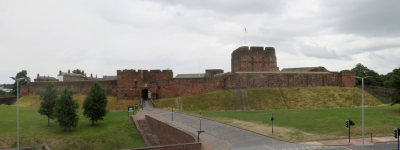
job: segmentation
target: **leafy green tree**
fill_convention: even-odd
[[[63,128],[65,132],[67,128],[74,128],[76,127],[79,120],[78,113],[77,115],[77,110],[79,107],[79,105],[77,101],[73,100],[72,101],[73,91],[72,89],[65,88],[65,89],[61,95],[57,98],[53,114],[56,122]]]
[[[22,80],[20,80],[19,83],[19,87],[20,89],[21,85],[27,85],[27,83],[30,82],[30,77],[27,76],[27,72],[26,70],[22,70],[20,73],[19,71],[15,77],[17,79],[24,77],[29,81],[27,82],[28,81]],[[13,88],[11,92],[11,94],[17,94],[17,81],[15,81]]]
[[[48,82],[46,86],[46,88],[45,92],[40,95],[40,99],[43,100],[40,104],[40,107],[38,111],[41,115],[44,115],[48,117],[48,126],[50,125],[49,123],[49,119],[53,119],[53,109],[55,105],[57,96],[56,89],[54,83],[50,82]]]
[[[386,82],[385,83],[387,86],[395,89],[395,92],[391,94],[392,98],[392,103],[393,101],[392,105],[400,103],[400,68],[397,68],[392,71],[394,72],[391,72],[390,79]]]
[[[6,93],[6,92],[0,89],[0,95],[5,95]]]
[[[368,69],[368,68],[360,63],[359,63],[354,67],[356,68],[351,69],[351,71],[356,73],[356,76],[364,77],[367,76],[372,76],[372,77],[364,79],[364,85],[370,85],[379,86],[383,86],[384,81],[382,77],[376,72],[373,70]],[[362,83],[362,79],[356,78],[356,85],[361,85]]]
[[[72,73],[79,74],[85,75],[84,74],[84,70],[76,69],[77,70],[73,70]]]
[[[103,120],[103,118],[107,113],[108,111],[106,110],[107,102],[108,102],[106,92],[105,90],[98,81],[95,81],[93,86],[91,87],[89,92],[84,101],[83,106],[84,110],[83,114],[86,118],[90,118],[93,127],[94,123],[100,120]]]

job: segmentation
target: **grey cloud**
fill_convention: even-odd
[[[337,32],[347,34],[353,34],[362,36],[375,37],[395,37],[400,35],[400,11],[399,7],[400,5],[400,1],[396,0],[377,1],[375,0],[355,0],[351,1],[343,0],[330,0],[326,1],[320,1],[324,9],[326,9],[325,13],[321,13],[320,16],[322,18],[330,18],[336,20],[332,26]]]
[[[321,46],[314,46],[301,44],[300,47],[301,48],[300,51],[303,55],[311,57],[322,58],[331,59],[348,60],[351,58],[347,55],[339,54],[334,50],[329,50],[325,47]]]
[[[273,14],[278,15],[284,11],[288,1],[281,0],[277,1],[266,1],[252,0],[242,1],[220,0],[219,1],[211,0],[191,1],[185,0],[167,0],[169,1],[161,0],[154,0],[152,1],[168,5],[181,5],[190,9],[195,9],[215,11],[217,12],[224,13],[227,15],[249,14],[260,13],[269,13]]]
[[[349,51],[350,54],[357,54],[367,52],[381,51],[383,50],[395,48],[400,49],[400,43],[395,43],[393,44],[378,44],[373,46],[369,46],[365,48],[361,48]]]

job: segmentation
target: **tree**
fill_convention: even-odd
[[[356,73],[356,76],[363,77],[368,76],[372,76],[372,77],[364,79],[364,85],[370,85],[379,86],[383,86],[383,79],[378,73],[373,70],[368,69],[368,68],[360,63],[359,63],[354,67],[356,68],[351,69],[351,71]],[[356,85],[361,85],[362,83],[362,79],[356,78]]]
[[[385,81],[385,85],[389,86],[390,87],[395,89],[395,92],[391,94],[392,100],[392,105],[400,103],[400,67],[395,69],[394,68],[393,72],[391,72],[390,78],[386,83]]]
[[[54,119],[53,114],[53,109],[55,105],[57,96],[56,89],[54,83],[50,82],[48,82],[46,86],[46,89],[44,93],[40,94],[40,99],[43,100],[40,104],[40,109],[37,111],[42,115],[44,115],[48,117],[48,127],[49,125],[49,119]]]
[[[30,82],[30,77],[27,77],[27,71],[25,70],[20,71],[22,72],[17,73],[16,77],[14,78],[18,79],[24,77],[29,81],[27,82],[28,81],[22,80],[20,80],[19,83],[19,87],[20,89],[21,85],[27,85],[27,83]],[[13,88],[11,92],[11,94],[17,94],[17,81],[15,81]]]
[[[94,123],[100,120],[103,120],[103,118],[107,113],[108,111],[106,110],[107,102],[108,102],[107,97],[105,90],[98,81],[95,81],[93,86],[91,87],[89,92],[84,101],[83,106],[84,110],[83,114],[86,118],[90,118],[93,127]]]
[[[0,89],[0,95],[5,95],[6,93],[6,92]]]
[[[73,93],[72,89],[65,88],[65,89],[61,95],[57,98],[53,114],[56,122],[66,131],[67,128],[71,128],[71,127],[75,128],[77,125],[79,118],[77,112],[78,107],[79,109],[79,105],[77,101],[72,100]]]
[[[84,74],[84,70],[76,69],[77,70],[73,70],[72,73],[79,74],[85,75]]]

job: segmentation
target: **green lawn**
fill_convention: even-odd
[[[108,113],[104,119],[104,121],[95,122],[95,126],[91,126],[91,123],[89,119],[83,117],[82,111],[79,111],[80,119],[77,127],[68,130],[64,132],[54,121],[50,121],[50,128],[47,124],[47,116],[41,116],[38,112],[38,108],[28,107],[20,107],[20,145],[43,144],[49,144],[51,149],[101,149],[114,149],[129,148],[144,147],[146,146],[140,134],[133,123],[129,119],[127,111],[113,111]],[[0,105],[0,147],[11,147],[16,145],[17,125],[17,107],[13,106]]]
[[[348,130],[345,126],[345,120],[351,119],[356,125],[351,127],[351,133],[352,137],[357,137],[362,136],[362,110],[360,106],[356,108],[336,108],[314,109],[296,109],[274,110],[242,111],[202,111],[203,118],[210,118],[258,132],[269,135],[271,128],[271,114],[274,113],[274,134],[277,138],[294,141],[303,141],[327,139],[345,138],[348,137]],[[400,108],[398,104],[393,106],[385,106],[365,107],[365,135],[369,137],[371,132],[375,136],[387,136],[392,135],[394,128],[400,127]],[[181,111],[184,113],[199,115],[199,111]],[[235,123],[234,120],[248,122],[251,124]],[[267,129],[259,130],[256,128],[269,128]],[[285,130],[278,133],[280,129]]]

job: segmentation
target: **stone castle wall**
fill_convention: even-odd
[[[74,94],[88,94],[89,90],[92,85],[93,87],[94,81],[65,81],[63,82],[53,82],[57,90],[58,95],[59,93],[60,95],[65,88],[70,88],[74,90]],[[32,82],[27,85],[25,85],[21,86],[21,95],[39,95],[45,91],[45,89],[47,82]],[[103,88],[105,88],[107,95],[114,96],[118,95],[117,94],[117,81],[115,80],[107,80],[103,81],[99,81]]]
[[[226,73],[221,69],[210,69],[206,71],[204,78],[173,78],[173,70],[117,70],[117,80],[99,81],[106,90],[108,95],[116,96],[118,100],[128,100],[146,98],[150,90],[152,100],[209,92],[217,90],[269,87],[295,87],[318,86],[328,86],[351,87],[355,87],[355,73],[349,72],[330,72],[322,66],[308,72],[280,72],[276,62],[275,49],[272,47],[253,47],[242,46],[232,52],[231,63],[232,73]],[[54,82],[60,94],[64,88],[72,88],[76,94],[87,94],[94,81],[70,81],[66,82]],[[21,86],[21,93],[27,95],[40,95],[45,89],[46,82],[33,82],[25,86]]]

